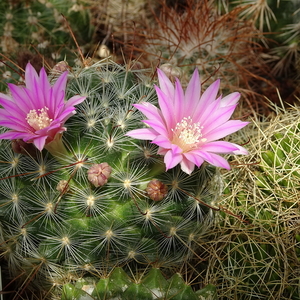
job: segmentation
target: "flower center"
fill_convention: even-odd
[[[53,120],[49,118],[49,116],[47,112],[50,109],[46,107],[45,107],[37,110],[34,109],[29,111],[26,118],[27,122],[30,126],[36,130],[39,130],[49,126],[51,122]]]
[[[189,151],[193,149],[197,148],[198,144],[202,142],[205,142],[206,138],[202,138],[202,132],[203,126],[201,126],[199,122],[195,123],[193,121],[190,116],[189,117],[185,117],[181,120],[182,121],[177,123],[175,128],[171,130],[173,131],[173,136],[172,143],[177,145],[178,146],[185,152]]]

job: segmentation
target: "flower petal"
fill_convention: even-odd
[[[205,138],[207,139],[207,142],[217,140],[226,136],[237,131],[246,126],[250,122],[243,122],[239,120],[229,120],[227,122],[205,134]]]
[[[153,129],[157,131],[157,133],[165,136],[168,136],[168,134],[167,130],[165,126],[159,123],[154,120],[143,120],[142,122],[148,125],[153,128]]]
[[[133,106],[143,113],[148,119],[154,119],[161,123],[162,124],[164,124],[164,119],[162,118],[161,111],[156,107],[152,104],[147,102],[143,102],[139,104],[134,104]]]
[[[34,103],[33,103],[31,98],[28,95],[25,88],[23,87],[19,87],[13,84],[8,83],[8,86],[10,90],[14,103],[18,105],[20,109],[21,110],[27,113],[34,107]]]
[[[177,123],[174,117],[174,110],[173,103],[173,99],[168,98],[166,94],[165,94],[157,87],[155,87],[158,98],[158,102],[161,110],[163,112],[162,115],[165,122],[164,122],[167,128],[170,130],[175,127],[176,122]]]
[[[233,151],[233,154],[238,155],[248,155],[249,153],[245,148],[239,145],[232,143],[230,143],[238,148],[238,150]]]
[[[167,76],[162,70],[158,69],[157,70],[158,78],[159,81],[159,85],[161,90],[165,95],[171,99],[173,99],[174,95],[174,86],[173,84]]]
[[[40,136],[38,137],[34,139],[33,138],[33,143],[36,147],[38,150],[42,151],[42,150],[44,147],[46,142],[47,136]]]
[[[239,147],[236,145],[226,141],[217,141],[213,142],[210,142],[205,144],[200,147],[202,152],[203,151],[204,151],[216,153],[234,153],[234,151],[239,151]]]
[[[235,109],[237,104],[230,106],[220,107],[214,111],[212,111],[210,115],[206,117],[208,118],[202,122],[200,122],[203,127],[202,133],[204,135],[214,129],[220,126],[228,121],[232,115]]]
[[[22,111],[14,102],[9,100],[5,100],[0,98],[0,106],[1,104],[4,108],[5,109],[0,109],[1,113],[1,117],[0,118],[3,119],[10,118],[12,115],[21,120],[23,120],[26,118],[27,114]],[[2,101],[3,100],[5,101]]]
[[[0,125],[8,128],[13,130],[20,131],[30,131],[30,127],[28,125],[24,124],[17,119],[10,116],[11,117],[0,121]]]
[[[213,165],[217,167],[221,167],[229,170],[230,168],[230,166],[227,160],[222,157],[218,155],[213,153],[209,153],[204,151],[197,151],[197,152],[204,160]]]
[[[77,105],[81,103],[87,98],[86,96],[76,95],[67,100],[67,102],[65,104],[65,108],[66,108]]]
[[[26,87],[30,90],[34,88],[35,83],[39,83],[39,78],[37,72],[33,66],[29,63],[27,63],[25,70],[25,81]]]
[[[172,145],[170,141],[165,137],[161,135],[159,135],[154,139],[153,139],[151,143],[153,143],[157,145],[162,148],[169,149],[171,149]]]
[[[240,97],[240,93],[236,92],[234,92],[228,95],[223,98],[222,97],[221,103],[221,107],[234,105],[235,103],[236,105]]]
[[[181,170],[189,175],[192,173],[195,167],[195,164],[194,163],[183,156],[183,158],[180,164],[181,166]]]
[[[174,114],[173,118],[174,118],[176,122],[174,123],[180,122],[183,118],[185,114],[185,98],[184,94],[180,81],[176,78],[175,86],[174,103]]]
[[[158,148],[157,154],[162,155],[164,155],[170,150],[165,148],[159,147]]]
[[[33,134],[31,133],[29,133],[16,131],[11,130],[13,131],[8,131],[4,133],[0,134],[0,139],[11,139],[9,140],[18,139],[28,139],[28,140],[32,138],[33,136]]]
[[[186,159],[190,161],[198,167],[204,162],[204,159],[199,155],[195,152],[195,153],[191,151],[192,152],[187,152],[183,154],[183,155]]]
[[[56,81],[52,88],[53,88],[54,92],[54,97],[56,98],[58,92],[60,93],[62,90],[65,94],[65,91],[67,80],[68,71],[66,71],[62,73]]]
[[[209,123],[210,125],[210,119],[211,117],[219,112],[220,104],[220,100],[215,100],[209,104],[204,108],[196,114],[195,112],[194,115],[193,119],[195,122],[199,122],[203,127],[205,124],[205,123]]]
[[[143,129],[138,129],[132,130],[126,133],[125,135],[134,138],[144,140],[152,140],[156,138],[157,137],[157,133],[154,129],[150,128],[141,128]]]
[[[201,86],[200,82],[199,73],[197,69],[195,69],[187,87],[185,93],[185,111],[191,110],[189,111],[193,112],[197,111],[196,110],[197,105],[199,104],[201,93]]]
[[[174,145],[172,145],[173,147],[166,153],[164,157],[164,161],[166,165],[166,170],[170,169],[174,167],[182,161],[182,157],[181,150],[178,146]]]
[[[195,113],[196,115],[192,117],[194,117],[199,118],[199,114],[211,103],[215,100],[216,100],[217,92],[218,94],[220,84],[220,80],[217,80],[209,86],[202,95],[197,107],[195,109]]]

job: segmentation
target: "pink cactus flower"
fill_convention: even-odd
[[[175,87],[162,70],[158,69],[158,76],[160,88],[155,86],[158,98],[158,102],[160,109],[148,102],[133,105],[149,119],[142,121],[149,126],[146,128],[129,131],[126,135],[137,139],[148,140],[159,146],[157,154],[164,155],[164,162],[167,170],[172,168],[179,164],[185,173],[191,174],[196,164],[197,168],[205,161],[215,166],[230,169],[228,161],[218,154],[248,154],[246,149],[236,144],[225,141],[217,141],[228,135],[237,131],[247,125],[250,122],[243,122],[239,120],[229,120],[235,109],[241,94],[235,92],[230,94],[223,98],[221,96],[217,97],[220,81],[216,81],[207,88],[205,92],[201,95],[201,86],[198,72],[196,69],[184,93],[180,82],[176,77]]]
[[[45,145],[53,141],[56,135],[62,133],[67,129],[63,126],[67,119],[75,113],[75,109],[74,105],[81,103],[86,97],[77,95],[64,102],[67,79],[67,72],[63,73],[52,86],[48,80],[46,72],[44,68],[42,68],[39,75],[29,62],[25,71],[25,83],[26,87],[22,86],[17,86],[13,84],[8,84],[10,90],[11,96],[0,93],[0,104],[3,108],[0,109],[0,125],[12,129],[8,131],[0,134],[0,139],[11,139],[9,140],[21,139],[25,142],[34,144],[40,150],[44,149]]]

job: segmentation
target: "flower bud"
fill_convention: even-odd
[[[110,51],[106,45],[100,45],[97,51],[97,55],[101,58],[106,58],[110,56]]]
[[[36,147],[31,143],[27,143],[20,139],[15,139],[17,140],[12,140],[12,143],[11,143],[13,151],[16,153],[25,155],[34,157],[35,158],[37,153],[36,151]]]
[[[106,184],[111,173],[112,169],[108,164],[109,163],[103,162],[105,163],[95,164],[89,168],[88,172],[87,170],[88,176],[88,180],[96,187],[102,186]]]
[[[167,185],[156,179],[152,179],[148,184],[146,190],[148,197],[154,201],[160,201],[164,199],[167,195],[168,191],[168,189]]]
[[[180,68],[178,67],[173,66],[172,64],[167,63],[162,65],[161,64],[160,68],[167,76],[170,80],[170,81],[174,83],[176,78],[180,79],[182,75],[182,72]]]
[[[64,72],[68,70],[68,66],[69,67],[67,62],[65,61],[61,61],[59,62],[55,65],[51,71],[51,73],[55,75],[59,75]]]
[[[65,193],[69,191],[70,190],[69,185],[67,180],[60,180],[57,185],[56,190],[60,192],[61,193]]]

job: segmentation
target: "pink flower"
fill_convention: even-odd
[[[176,77],[175,87],[165,74],[158,68],[158,76],[160,87],[155,86],[158,98],[160,109],[148,102],[133,105],[149,119],[142,121],[150,127],[128,131],[127,135],[137,139],[150,140],[155,144],[159,146],[158,150],[158,154],[164,155],[164,160],[167,170],[180,164],[183,171],[189,174],[194,170],[195,165],[199,167],[204,161],[216,166],[230,169],[229,162],[218,154],[248,154],[246,149],[236,144],[225,141],[216,141],[246,126],[250,122],[243,122],[239,120],[229,120],[235,109],[240,96],[237,92],[232,93],[225,97],[217,97],[220,81],[218,80],[211,84],[201,96],[201,86],[197,70],[195,70],[185,92],[183,90],[179,80]]]
[[[77,95],[72,97],[68,101],[64,102],[67,77],[67,72],[64,72],[57,80],[53,86],[49,83],[45,69],[42,68],[39,75],[29,62],[25,71],[25,81],[26,87],[22,86],[17,86],[13,84],[8,84],[12,96],[10,96],[0,93],[0,104],[3,108],[0,109],[0,125],[12,129],[4,133],[0,134],[0,139],[21,139],[25,142],[34,144],[39,150],[43,149],[45,145],[53,141],[56,135],[66,130],[63,126],[67,119],[75,113],[75,109],[74,105],[81,103],[86,97]]]

